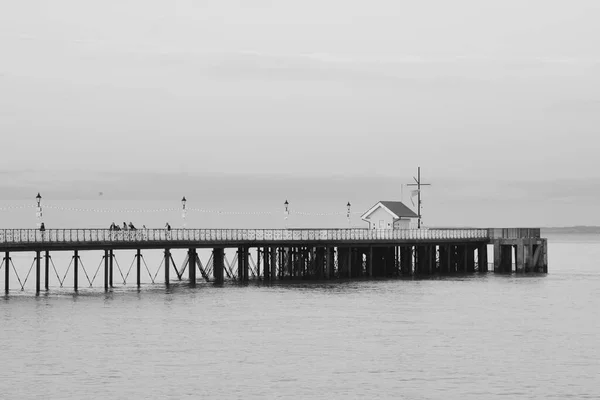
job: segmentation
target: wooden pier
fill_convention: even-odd
[[[14,272],[18,271],[10,258],[13,252],[34,252],[36,294],[41,292],[42,276],[45,290],[49,290],[51,252],[69,252],[73,254],[73,288],[76,292],[80,286],[80,252],[96,251],[102,253],[104,289],[108,290],[113,287],[114,267],[117,251],[135,250],[135,272],[137,288],[141,285],[143,250],[160,249],[163,253],[164,284],[169,285],[172,271],[178,280],[182,280],[187,269],[189,284],[196,285],[198,278],[208,282],[222,283],[226,280],[245,282],[254,279],[270,282],[289,279],[344,279],[433,275],[437,274],[482,273],[488,272],[488,248],[493,247],[493,271],[497,273],[512,273],[527,273],[547,273],[547,240],[540,237],[540,229],[408,229],[386,230],[351,229],[178,229],[174,230],[152,229],[129,231],[115,231],[104,229],[61,229],[45,230],[0,229],[0,252],[4,254],[3,260],[5,292],[9,293],[11,265]],[[171,254],[174,249],[187,249],[187,256],[182,266],[177,266]],[[205,266],[198,255],[198,249],[212,249],[211,258]],[[226,256],[227,252],[234,252],[233,263]]]

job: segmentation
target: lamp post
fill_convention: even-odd
[[[284,203],[285,210],[284,213],[284,224],[286,230],[288,227],[289,206],[289,203],[286,198],[286,200]]]
[[[40,229],[42,222],[42,211],[41,202],[42,198],[39,192],[38,193],[36,197],[37,206],[36,209],[37,229]]]
[[[186,200],[185,196],[184,196],[181,201],[182,205],[182,221],[184,230],[186,227],[186,215],[187,211],[186,208],[186,204],[187,200]]]
[[[347,213],[348,227],[351,228],[351,204],[349,201],[347,204]]]

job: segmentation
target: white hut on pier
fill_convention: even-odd
[[[409,229],[414,219],[418,218],[418,215],[400,201],[380,201],[372,207],[360,217],[360,218],[369,224],[369,229]]]

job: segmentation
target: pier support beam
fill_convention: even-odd
[[[36,284],[36,295],[39,295],[40,291],[41,273],[41,253],[40,251],[36,251],[36,274],[35,278]]]
[[[113,268],[114,254],[112,249],[110,250],[109,251],[110,258],[109,263],[109,285],[112,289],[113,287]]]
[[[137,249],[136,258],[136,279],[137,287],[140,288],[141,286],[141,250],[139,249]]]
[[[220,284],[224,282],[224,248],[213,248],[213,275],[215,282]]]
[[[248,283],[249,279],[249,256],[250,252],[248,247],[243,247],[242,255],[243,261],[243,281]]]
[[[277,261],[278,255],[277,248],[275,247],[271,247],[270,250],[271,257],[270,262],[270,280],[273,281],[277,278],[277,272],[278,274],[277,267]]]
[[[512,273],[512,244],[503,244],[499,241],[494,242],[494,273]]]
[[[523,243],[523,240],[521,240],[514,246],[515,252],[515,271],[518,273],[525,273],[525,247]]]
[[[191,247],[188,251],[188,272],[189,282],[192,287],[196,287],[196,264],[197,256],[196,249]]]
[[[74,252],[74,291],[77,292],[78,290],[78,271],[79,257],[78,252],[76,249]]]
[[[165,249],[164,252],[164,266],[165,270],[164,271],[164,275],[165,285],[169,287],[170,281],[170,262],[171,256],[170,249]]]
[[[105,248],[104,263],[104,287],[105,291],[108,291],[109,285],[109,250]]]
[[[328,279],[332,279],[334,276],[334,258],[335,256],[333,247],[327,247],[325,257],[326,257],[326,261],[325,278]]]
[[[481,272],[488,272],[488,257],[487,244],[480,244],[478,248],[478,271]]]
[[[44,274],[45,284],[45,290],[48,291],[49,289],[49,270],[50,258],[49,251],[45,251],[45,266],[44,270],[45,270]]]
[[[448,247],[448,245],[442,244],[441,243],[438,247],[439,267],[439,273],[446,274],[449,272]]]
[[[9,292],[9,283],[10,273],[9,275],[10,269],[10,254],[7,250],[7,252],[5,252],[4,264],[5,268],[5,293],[8,294]]]
[[[413,275],[413,246],[400,246],[400,253],[401,271],[402,275],[408,276]]]
[[[464,248],[465,254],[466,273],[474,273],[475,271],[475,251],[474,247],[470,245],[466,245]]]

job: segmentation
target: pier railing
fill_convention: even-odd
[[[541,228],[490,228],[488,235],[490,239],[507,239],[530,238],[541,238]]]
[[[255,241],[291,242],[298,241],[358,241],[389,240],[441,240],[464,239],[489,239],[489,229],[411,229],[389,230],[347,229],[174,229],[169,231],[164,229],[144,229],[124,231],[114,231],[106,229],[51,229],[43,231],[32,229],[0,229],[0,243],[20,244],[31,243],[82,243],[143,242],[176,242]]]

